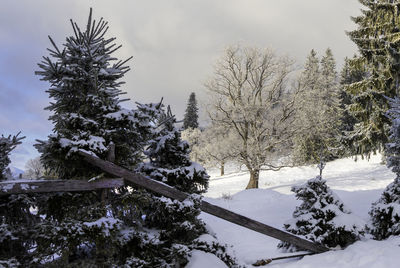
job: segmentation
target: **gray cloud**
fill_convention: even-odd
[[[16,133],[21,130],[28,138],[22,147],[33,156],[35,152],[32,146],[35,138],[44,138],[51,132],[51,125],[47,120],[48,112],[42,110],[49,102],[45,89],[49,86],[34,76],[36,65],[43,55],[47,55],[46,48],[50,46],[46,35],[51,35],[60,46],[72,32],[69,22],[71,17],[81,25],[85,25],[90,6],[94,7],[94,18],[104,17],[110,24],[109,36],[117,36],[117,43],[124,45],[116,55],[122,58],[130,56],[134,57],[130,64],[133,70],[126,75],[124,88],[133,101],[154,102],[165,96],[165,102],[171,104],[174,112],[182,118],[190,91],[195,91],[201,97],[203,88],[202,83],[212,72],[212,65],[226,46],[237,43],[254,46],[275,48],[281,53],[287,54],[301,63],[312,48],[322,54],[327,47],[331,48],[339,64],[343,62],[344,56],[352,56],[357,50],[344,31],[355,28],[349,17],[359,15],[360,6],[357,0],[182,0],[161,0],[135,1],[113,0],[81,1],[77,0],[63,1],[40,0],[32,1],[26,0],[22,1],[4,0],[0,12],[0,111],[0,127],[3,134]],[[26,157],[15,157],[12,164],[22,168],[27,159]]]

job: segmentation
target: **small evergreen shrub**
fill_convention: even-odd
[[[389,117],[392,121],[392,125],[390,131],[390,142],[386,144],[387,166],[397,175],[394,181],[386,187],[380,199],[373,204],[369,214],[371,218],[371,223],[368,227],[368,231],[373,235],[375,239],[380,240],[385,239],[393,235],[400,235],[400,153],[400,98],[390,99],[391,108],[388,112]]]
[[[291,187],[297,198],[303,202],[296,208],[293,214],[293,218],[284,224],[284,228],[289,232],[296,235],[302,236],[306,239],[319,243],[327,247],[333,248],[339,246],[344,247],[358,240],[364,234],[363,227],[363,223],[357,218],[353,216],[336,194],[326,185],[326,181],[319,176],[309,180],[303,185]],[[278,247],[290,252],[299,251],[304,250],[286,242],[280,242]]]

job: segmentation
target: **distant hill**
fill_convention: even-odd
[[[23,176],[24,172],[24,171],[18,168],[14,167],[11,166],[10,168],[12,175],[14,178],[18,178],[21,173]]]

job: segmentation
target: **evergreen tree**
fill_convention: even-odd
[[[318,162],[321,152],[327,160],[333,159],[338,156],[339,138],[340,115],[341,113],[339,95],[339,90],[335,62],[331,50],[327,49],[320,62],[314,50],[313,49],[308,57],[303,71],[299,80],[299,86],[302,94],[298,101],[297,116],[296,121],[299,131],[294,140],[294,150],[293,155],[296,162],[300,164]]]
[[[103,190],[87,192],[57,193],[34,195],[13,195],[0,198],[0,242],[9,244],[10,248],[0,247],[0,264],[10,264],[25,267],[52,266],[69,267],[182,267],[187,263],[193,248],[214,253],[232,268],[236,266],[235,260],[226,253],[225,247],[208,239],[204,223],[198,218],[200,197],[193,195],[183,201],[173,201],[140,189],[121,187],[114,190]],[[76,24],[72,23],[75,35],[68,38],[64,49],[60,51],[52,41],[55,50],[50,50],[55,62],[46,57],[38,73],[53,86],[48,91],[55,100],[49,108],[54,114],[49,118],[55,123],[54,132],[47,141],[40,142],[37,146],[47,167],[57,170],[62,179],[81,178],[87,180],[94,175],[99,175],[100,171],[84,163],[75,152],[79,150],[86,150],[102,158],[112,158],[111,150],[115,144],[115,163],[134,170],[146,159],[149,163],[144,165],[166,176],[166,182],[172,186],[190,193],[200,193],[206,189],[208,177],[204,170],[188,160],[187,144],[181,142],[179,134],[169,121],[160,120],[160,116],[165,114],[161,103],[151,104],[138,104],[135,110],[121,109],[119,96],[122,92],[117,88],[123,83],[118,81],[128,69],[121,60],[110,66],[111,54],[115,49],[111,43],[115,39],[104,39],[107,24],[102,19],[95,24],[90,14],[86,31],[82,32]],[[152,155],[152,150],[161,156]]]
[[[151,262],[152,267],[172,267],[181,266],[186,264],[190,255],[191,250],[196,249],[202,250],[213,253],[226,263],[229,267],[237,267],[236,261],[226,252],[225,246],[221,245],[214,239],[214,243],[205,242],[203,238],[206,232],[204,223],[197,218],[200,212],[199,206],[201,200],[197,194],[203,193],[207,190],[209,177],[203,167],[196,163],[190,161],[189,154],[190,152],[188,143],[181,140],[181,135],[179,130],[175,126],[176,121],[168,105],[167,111],[162,110],[159,114],[157,126],[160,126],[155,129],[153,138],[149,140],[148,149],[144,152],[149,161],[142,164],[138,170],[152,178],[158,180],[185,192],[192,194],[189,200],[182,201],[172,200],[168,198],[154,196],[150,204],[145,211],[146,216],[144,226],[148,228],[160,230],[156,237],[160,244],[160,248],[158,252],[159,261]]]
[[[357,122],[356,118],[352,114],[349,110],[349,106],[352,102],[352,95],[348,93],[346,89],[350,84],[355,83],[361,81],[366,77],[367,73],[364,67],[360,65],[361,69],[352,68],[350,64],[350,59],[346,57],[344,61],[344,64],[340,74],[340,100],[341,104],[340,106],[343,112],[342,114],[340,131],[341,129],[341,138],[340,138],[344,154],[349,155],[356,153],[353,144],[354,144],[353,140],[349,139],[350,135],[347,134],[350,133],[354,130],[354,126]],[[352,58],[355,59],[356,55]]]
[[[31,236],[28,228],[26,228],[28,224],[34,224],[38,216],[32,215],[29,210],[32,206],[31,200],[25,195],[13,195],[9,197],[0,197],[0,246],[0,267],[17,267],[21,264],[16,258],[26,258],[23,253],[28,251],[34,245],[34,241]],[[11,175],[9,168],[7,168],[10,163],[9,154],[22,142],[20,141],[26,137],[18,137],[20,133],[16,135],[6,137],[2,135],[0,138],[0,181],[10,179]],[[16,239],[17,237],[22,239]]]
[[[339,246],[344,247],[358,240],[363,234],[363,223],[357,218],[353,216],[336,194],[326,185],[326,181],[320,175],[312,179],[308,180],[305,184],[297,186],[293,186],[292,190],[295,194],[297,199],[303,202],[296,208],[293,214],[293,218],[284,224],[284,228],[291,233],[302,236],[307,239],[325,246],[333,248]],[[280,242],[278,247],[291,252],[295,251],[304,250],[286,242]],[[319,166],[321,175],[324,164],[322,163]]]
[[[386,144],[387,161],[387,165],[396,175],[395,180],[390,184],[386,188],[382,194],[381,198],[376,202],[372,204],[372,207],[369,213],[371,217],[371,226],[367,229],[376,239],[380,240],[385,239],[392,235],[400,235],[400,99],[397,97],[391,100],[391,108],[388,113],[392,123],[390,131],[390,142]]]
[[[5,137],[2,135],[0,138],[0,181],[2,180],[6,180],[11,176],[11,172],[8,168],[8,166],[11,162],[9,155],[16,147],[17,145],[21,144],[21,140],[25,138],[26,137],[18,137],[20,133],[17,134],[17,135]]]
[[[74,35],[67,38],[61,50],[49,36],[53,48],[50,50],[50,57],[44,57],[43,61],[38,64],[41,70],[35,73],[41,76],[41,80],[47,81],[52,85],[47,91],[54,100],[47,109],[53,112],[49,119],[54,123],[54,133],[49,136],[47,141],[40,141],[35,147],[42,153],[41,158],[45,167],[55,170],[62,179],[85,178],[98,175],[99,171],[87,164],[76,152],[80,149],[90,151],[102,158],[106,158],[110,144],[115,144],[115,163],[126,168],[130,168],[139,162],[141,153],[140,148],[141,136],[136,132],[134,115],[131,110],[124,109],[119,105],[123,101],[119,97],[124,93],[118,88],[125,82],[119,81],[130,68],[124,65],[127,61],[119,61],[111,55],[120,47],[113,43],[115,38],[106,39],[104,36],[108,29],[106,21],[93,21],[90,13],[86,28],[83,33],[76,23],[71,21]]]
[[[366,9],[362,11],[362,15],[352,18],[359,28],[348,33],[351,39],[359,48],[360,56],[349,61],[352,69],[359,70],[365,67],[368,71],[367,75],[361,80],[347,86],[347,92],[351,95],[353,100],[348,109],[357,121],[352,131],[348,135],[348,139],[352,141],[355,153],[369,156],[371,152],[378,150],[382,150],[385,143],[387,142],[390,122],[385,114],[389,107],[388,102],[385,96],[393,98],[398,92],[400,68],[399,39],[400,34],[399,25],[399,15],[400,1],[396,0],[358,0]]]
[[[194,91],[190,95],[185,113],[184,118],[184,123],[183,127],[184,129],[191,128],[198,128],[198,110],[196,98]]]
[[[189,144],[185,141],[181,140],[181,131],[175,127],[176,119],[172,114],[169,105],[168,110],[160,114],[159,122],[163,122],[163,127],[156,132],[154,138],[150,142],[148,148],[145,152],[150,161],[142,165],[141,171],[147,174],[151,177],[175,187],[180,190],[185,192],[198,194],[203,193],[208,189],[208,176],[204,168],[200,165],[190,160],[190,153]]]

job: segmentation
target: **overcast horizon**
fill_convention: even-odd
[[[157,102],[164,96],[164,103],[169,104],[178,118],[182,118],[190,93],[195,91],[200,101],[204,95],[203,82],[212,74],[213,64],[222,54],[226,46],[239,44],[246,46],[269,47],[296,60],[298,65],[302,64],[311,49],[315,49],[320,57],[330,47],[340,68],[345,57],[350,57],[357,52],[356,47],[347,36],[345,32],[354,29],[355,25],[349,17],[359,15],[361,6],[357,0],[263,0],[225,0],[117,1],[52,1],[48,0],[28,1],[15,1],[7,0],[2,2],[0,13],[0,49],[0,118],[1,134],[7,135],[21,132],[26,138],[11,155],[11,166],[23,169],[26,161],[39,155],[33,145],[36,139],[45,139],[51,133],[52,125],[48,120],[49,112],[44,110],[50,100],[46,91],[50,84],[41,81],[34,74],[41,57],[49,55],[45,48],[51,47],[47,35],[52,37],[59,47],[63,44],[66,37],[72,34],[69,18],[75,20],[78,24],[85,27],[90,7],[93,7],[93,15],[96,20],[102,17],[109,23],[108,37],[116,37],[116,43],[123,46],[115,55],[121,59],[134,56],[130,63],[131,71],[127,73],[124,79],[126,83],[122,88],[131,100],[131,108],[134,102]]]

